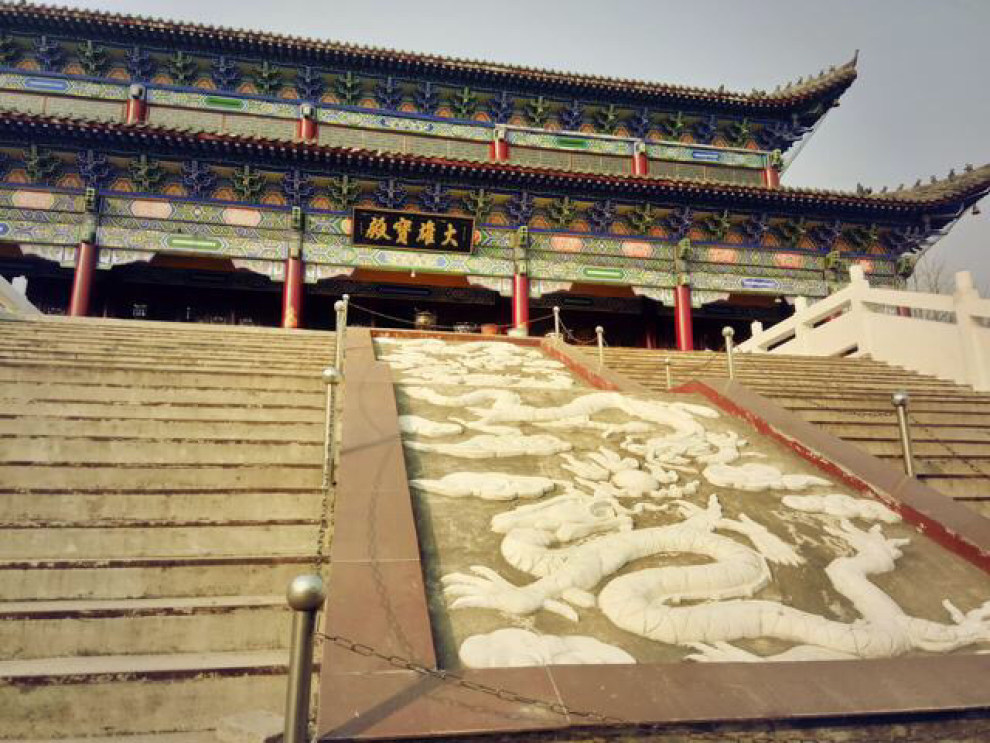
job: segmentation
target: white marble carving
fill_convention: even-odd
[[[403,415],[398,417],[399,428],[402,433],[426,437],[444,437],[462,433],[464,429],[462,424],[437,422],[415,415]]]
[[[554,481],[545,477],[517,475],[487,472],[458,472],[446,475],[439,479],[413,479],[409,481],[411,486],[430,494],[453,498],[473,497],[485,500],[502,501],[536,498],[552,491],[555,486]]]
[[[897,523],[901,521],[900,516],[884,505],[874,500],[863,498],[856,498],[842,494],[830,494],[826,495],[807,495],[803,496],[787,495],[782,498],[782,502],[785,506],[802,512],[815,513],[847,519],[856,518],[872,521],[879,521],[887,523]]]
[[[574,635],[570,636],[542,635],[520,628],[505,628],[486,634],[470,636],[460,645],[459,656],[463,664],[470,668],[490,668],[535,666],[565,664],[635,664],[635,659],[622,649],[587,636]]]
[[[432,443],[413,441],[403,442],[411,449],[426,452],[432,452],[460,458],[475,459],[498,458],[526,456],[546,456],[571,450],[572,445],[554,436],[541,434],[527,436],[482,434],[461,442],[453,443]]]
[[[729,487],[749,491],[780,490],[803,490],[809,487],[830,484],[828,480],[810,475],[785,475],[777,468],[766,464],[748,463],[737,466],[719,463],[711,465],[705,468],[702,474],[710,484],[720,487]]]
[[[446,343],[433,338],[389,344],[380,358],[400,372],[403,382],[453,384],[482,388],[569,389],[574,383],[570,375],[562,372],[564,364],[546,358],[536,349],[520,347],[510,343],[486,342]]]
[[[490,565],[476,565],[442,576],[443,591],[452,610],[492,610],[518,618],[547,610],[578,623],[595,612],[620,629],[657,642],[685,648],[694,661],[777,661],[889,657],[913,651],[946,652],[990,641],[990,602],[964,613],[946,600],[947,622],[909,616],[871,577],[894,570],[909,541],[884,535],[880,525],[897,524],[899,516],[878,501],[813,488],[835,487],[825,478],[784,471],[783,458],[746,450],[748,442],[720,421],[717,411],[703,405],[642,399],[615,392],[553,393],[553,403],[535,404],[534,388],[566,390],[573,382],[559,363],[543,358],[537,350],[503,343],[447,343],[432,340],[388,344],[385,357],[401,372],[407,399],[457,412],[444,424],[422,418],[402,425],[409,436],[447,438],[442,441],[405,440],[410,451],[477,461],[472,469],[410,481],[423,495],[498,501],[530,500],[492,516],[489,527],[498,537],[501,560],[532,579],[519,586]],[[461,644],[461,661],[471,668],[570,662],[634,662],[624,651],[586,636],[557,636],[513,628],[469,637]],[[855,621],[811,613],[775,599],[790,592],[777,582],[818,569],[823,588],[857,613]],[[507,457],[541,457],[539,475],[492,472],[483,462]],[[787,650],[764,657],[734,643],[761,638],[791,644]],[[828,549],[834,557],[809,566],[807,556]],[[848,519],[881,522],[866,532]],[[460,385],[461,390],[440,393],[431,386]],[[527,458],[510,465],[528,467],[535,460]],[[589,431],[597,443],[587,445]]]

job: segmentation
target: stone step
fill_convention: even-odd
[[[0,360],[10,360],[42,362],[104,363],[112,359],[113,367],[133,366],[153,368],[164,363],[172,367],[177,367],[189,370],[207,370],[215,372],[234,371],[249,371],[258,365],[260,353],[238,358],[168,354],[97,353],[77,352],[51,353],[41,350],[6,353],[0,348]],[[266,369],[277,371],[298,372],[306,369],[317,372],[325,365],[332,363],[332,356],[318,362],[302,362],[291,358],[279,359],[264,355]]]
[[[917,458],[936,457],[942,457],[954,455],[965,457],[979,456],[985,458],[990,457],[990,443],[977,443],[956,441],[946,444],[929,440],[920,440],[913,437],[912,446],[914,454]],[[901,446],[896,428],[892,430],[893,436],[886,441],[863,440],[849,443],[855,443],[862,449],[868,453],[879,457],[888,456],[901,457]]]
[[[198,323],[184,323],[92,317],[44,316],[25,321],[11,322],[0,322],[0,329],[16,333],[36,331],[53,333],[64,332],[84,332],[93,334],[147,336],[152,334],[163,337],[171,336],[227,339],[252,339],[265,340],[273,338],[286,338],[296,342],[305,342],[334,336],[332,332],[320,330],[286,329],[263,326],[217,325]]]
[[[939,474],[920,475],[918,479],[930,487],[954,498],[966,500],[981,499],[990,494],[990,476],[982,477],[975,476],[966,477],[953,474],[947,475]]]
[[[107,347],[91,347],[80,344],[73,345],[20,347],[10,344],[0,347],[0,360],[11,359],[32,359],[90,361],[97,358],[109,358],[123,363],[165,361],[176,365],[205,366],[221,365],[235,367],[255,363],[262,354],[271,365],[280,367],[295,365],[304,368],[316,368],[333,362],[333,352],[314,354],[282,353],[274,350],[248,349],[238,352],[220,349],[185,350],[177,348],[152,348],[144,349],[127,346],[119,348]]]
[[[807,384],[799,380],[783,379],[767,375],[757,380],[736,380],[764,394],[784,395],[813,400],[823,400],[849,398],[879,402],[890,406],[890,396],[896,391],[907,391],[913,401],[963,401],[986,404],[990,399],[987,395],[970,390],[943,389],[917,384],[907,380],[885,383],[876,383],[872,381],[836,381],[828,385]]]
[[[132,439],[94,440],[51,437],[20,436],[16,437],[0,437],[0,467],[16,462],[39,464],[57,464],[65,462],[82,462],[87,466],[143,463],[149,465],[160,463],[165,465],[238,464],[249,464],[260,461],[271,461],[277,457],[278,462],[275,466],[322,463],[323,440],[304,442],[289,441],[258,443],[236,441],[229,443],[180,439],[169,442],[143,441]]]
[[[322,353],[335,345],[334,333],[324,333],[298,340],[290,334],[265,337],[243,336],[236,334],[206,335],[199,333],[170,333],[156,332],[135,334],[126,332],[102,330],[91,327],[72,327],[56,330],[33,326],[13,328],[5,324],[0,326],[0,340],[11,343],[78,344],[101,345],[105,347],[117,347],[127,345],[137,347],[158,348],[179,347],[191,349],[201,349],[218,346],[224,349],[266,349],[281,351]]]
[[[898,372],[915,373],[902,367],[862,357],[845,358],[808,356],[761,355],[734,353],[733,364],[741,368],[754,367],[803,369],[813,372],[831,368],[854,369],[875,369]],[[671,353],[663,351],[628,351],[605,347],[605,358],[645,364],[666,364],[687,366],[707,363],[727,365],[727,354],[708,351],[681,353]],[[584,353],[595,353],[593,349],[583,348]]]
[[[221,556],[247,554],[260,556],[296,554],[307,549],[315,550],[319,527],[316,519],[297,523],[282,524],[278,523],[224,525],[204,524],[189,526],[78,526],[52,527],[43,525],[22,527],[0,526],[0,560],[33,559],[83,559],[116,558]]]
[[[934,476],[950,476],[969,479],[990,480],[990,458],[973,456],[954,456],[944,452],[942,456],[915,457],[915,470],[919,477]],[[899,454],[880,454],[879,459],[889,461],[900,468],[903,457]]]
[[[284,522],[319,518],[322,494],[318,488],[290,490],[283,487],[268,490],[246,489],[201,489],[190,491],[164,489],[136,491],[130,490],[119,491],[104,489],[85,491],[75,488],[59,492],[48,492],[37,489],[21,492],[0,489],[0,524],[11,525],[47,524],[52,525],[131,525],[248,523],[266,521]]]
[[[987,402],[987,396],[971,391],[941,388],[913,383],[909,380],[874,381],[864,382],[864,376],[858,376],[856,380],[832,378],[826,383],[817,384],[796,378],[786,378],[767,372],[749,377],[737,375],[735,381],[761,393],[785,394],[810,399],[817,399],[828,394],[852,394],[870,399],[882,399],[889,405],[890,395],[897,391],[908,391],[915,399],[949,399]],[[627,370],[622,367],[614,367],[627,377],[635,380],[656,391],[666,391],[666,378],[664,374],[657,375],[638,373],[634,370]],[[694,375],[672,375],[672,384],[674,388],[697,379],[714,379],[727,378],[727,374],[707,370]]]
[[[254,554],[179,558],[175,557],[0,560],[0,595],[7,601],[67,600],[78,599],[114,599],[281,594],[296,575],[313,568],[315,544],[306,544],[304,553],[260,556]]]
[[[321,463],[288,465],[269,459],[253,463],[237,464],[168,465],[164,464],[92,465],[85,461],[30,464],[0,464],[0,487],[7,489],[29,489],[40,490],[77,488],[84,489],[107,488],[122,490],[160,489],[164,487],[175,489],[210,487],[214,489],[227,488],[277,489],[283,487],[316,489],[320,485],[322,470]]]
[[[227,372],[220,374],[210,371],[189,371],[186,367],[168,365],[164,362],[153,368],[120,366],[111,358],[106,358],[103,363],[87,364],[74,364],[67,362],[25,362],[17,360],[0,360],[0,382],[64,382],[68,380],[81,380],[88,386],[95,386],[106,383],[119,386],[142,385],[159,386],[170,384],[181,387],[209,388],[217,386],[221,379],[228,389],[257,389],[280,390],[309,389],[315,379],[319,379],[322,370],[301,370],[290,373],[269,371],[262,365],[250,371]]]
[[[249,710],[266,711],[276,714],[283,713],[288,651],[272,651],[51,658],[0,662],[0,675],[7,679],[0,689],[0,709],[17,709],[16,718],[5,720],[4,735],[10,737],[58,738],[68,735],[119,735],[160,731],[200,731],[214,728],[219,719]]]
[[[759,363],[748,363],[737,358],[733,363],[734,373],[741,378],[755,378],[762,374],[768,374],[785,379],[827,383],[835,378],[856,381],[867,377],[885,381],[905,380],[938,388],[954,389],[960,386],[952,381],[919,374],[889,366],[873,367],[858,367],[842,364],[829,367],[814,366],[778,365]],[[672,375],[694,376],[706,372],[716,376],[728,375],[728,365],[724,359],[701,359],[690,362],[670,362]],[[665,377],[667,365],[663,359],[640,360],[606,356],[606,366],[655,377],[659,375]]]
[[[827,378],[831,372],[850,377],[856,374],[871,373],[883,378],[902,377],[953,387],[956,383],[894,366],[880,363],[861,364],[851,363],[845,360],[819,363],[817,359],[798,362],[790,361],[786,362],[770,361],[764,358],[755,359],[744,356],[736,356],[732,363],[736,372],[742,374],[764,371],[801,378]],[[632,369],[665,371],[668,359],[663,356],[638,357],[621,354],[610,354],[606,349],[605,360],[607,365]],[[714,369],[727,372],[728,364],[724,355],[714,356],[701,356],[684,359],[670,356],[670,368],[675,372],[694,373],[701,368]]]
[[[829,423],[820,425],[831,434],[855,444],[870,441],[900,441],[897,425],[890,423],[885,423],[875,418],[874,422],[866,421],[856,424],[843,424]],[[929,426],[915,426],[911,433],[914,442],[932,442],[937,443],[943,441],[951,445],[955,442],[979,444],[990,443],[990,429],[975,427],[953,426]]]
[[[322,382],[314,380],[307,388],[289,391],[258,389],[189,388],[176,385],[134,386],[97,384],[59,383],[0,382],[0,407],[9,401],[26,403],[36,400],[67,398],[120,403],[184,404],[219,403],[259,406],[295,404],[323,405],[327,393]]]
[[[85,372],[105,372],[109,374],[114,372],[168,374],[196,373],[203,379],[211,379],[215,382],[219,376],[237,376],[250,378],[253,384],[262,379],[312,379],[322,371],[323,365],[307,368],[301,368],[297,365],[281,368],[274,368],[259,362],[254,364],[201,366],[192,369],[189,364],[174,364],[161,358],[140,363],[127,363],[113,357],[96,357],[89,361],[58,359],[28,359],[16,358],[0,359],[0,364],[6,367],[26,366],[30,368],[43,367],[53,370],[63,370],[63,374],[77,374]],[[114,381],[119,381],[119,377],[114,377]]]
[[[221,421],[232,420],[266,422],[276,422],[288,420],[294,422],[322,422],[325,418],[325,405],[284,404],[263,406],[203,403],[183,405],[179,404],[138,404],[122,402],[77,400],[49,398],[44,401],[28,403],[9,402],[4,404],[0,415],[24,417],[35,416],[49,417],[61,415],[69,419],[127,419],[172,421]]]
[[[217,731],[212,730],[171,733],[128,734],[124,736],[112,736],[58,737],[59,743],[218,743]],[[26,739],[17,739],[17,743],[51,743],[51,738],[40,739],[34,738]]]
[[[328,351],[333,352],[334,343],[332,339],[317,343],[290,343],[282,339],[257,340],[247,343],[236,338],[229,338],[222,344],[216,339],[168,339],[156,335],[121,338],[106,337],[77,329],[76,332],[62,335],[22,333],[0,333],[3,349],[48,350],[70,351],[78,349],[93,352],[115,353],[132,350],[147,353],[216,353],[222,355],[231,354],[237,356],[265,351],[284,356],[294,355],[313,359],[326,357]]]
[[[42,436],[85,439],[96,441],[125,438],[165,444],[180,441],[212,443],[227,442],[266,443],[275,445],[288,440],[303,443],[322,443],[323,423],[319,421],[301,422],[292,421],[204,420],[189,421],[169,419],[78,417],[71,419],[56,415],[46,416],[7,416],[0,412],[0,438],[16,436]],[[4,445],[0,439],[0,451]]]
[[[832,395],[821,395],[812,397],[791,395],[788,389],[760,393],[779,405],[792,409],[802,409],[826,407],[831,410],[867,410],[895,414],[895,410],[889,397],[885,395],[852,395],[840,397]],[[909,402],[910,412],[977,412],[990,413],[990,397],[969,399],[941,396],[912,397]]]
[[[892,421],[889,415],[880,411],[864,411],[834,410],[826,408],[812,408],[798,409],[788,408],[807,421],[815,423],[836,423],[840,424],[861,423],[871,420],[890,426]],[[990,414],[942,413],[922,411],[910,411],[910,420],[912,428],[917,425],[925,427],[932,424],[936,427],[983,428],[990,426]]]
[[[291,614],[282,595],[115,600],[111,601],[44,601],[0,602],[0,660],[35,659],[64,656],[118,655],[276,650],[288,647]]]

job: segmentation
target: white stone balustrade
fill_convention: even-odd
[[[955,291],[950,296],[871,287],[860,266],[851,266],[849,285],[832,295],[810,305],[804,297],[797,297],[794,315],[766,330],[758,323],[752,323],[752,337],[737,347],[739,352],[792,354],[815,356],[868,356],[881,361],[971,386],[978,390],[990,390],[990,300],[979,296],[969,271],[955,274]]]
[[[0,275],[0,319],[14,319],[20,316],[41,314],[25,296],[27,282],[21,277],[16,277],[13,283],[7,281]]]

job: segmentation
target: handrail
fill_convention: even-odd
[[[870,286],[860,265],[850,268],[850,285],[811,306],[802,298],[798,298],[794,315],[766,330],[758,323],[752,323],[752,336],[736,348],[741,352],[769,352],[824,356],[859,354],[985,390],[990,390],[990,299],[980,298],[968,272],[956,273],[956,290],[950,295],[936,295]],[[918,353],[920,347],[933,349],[931,353]]]

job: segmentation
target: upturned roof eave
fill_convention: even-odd
[[[404,68],[413,73],[447,75],[499,85],[509,82],[534,88],[539,87],[575,95],[593,93],[627,98],[631,101],[679,104],[753,114],[786,115],[803,111],[817,103],[833,104],[856,78],[855,59],[819,77],[797,85],[788,86],[780,93],[744,93],[563,72],[484,61],[469,60],[341,43],[263,32],[255,32],[82,9],[21,3],[0,5],[0,17],[35,25],[50,32],[70,27],[93,31],[101,29],[112,39],[130,38],[174,43],[177,37],[205,51],[215,52],[218,45],[235,52],[277,53],[293,59],[336,65],[354,63],[370,68]]]
[[[696,197],[712,202],[733,201],[747,207],[770,209],[807,208],[828,210],[845,209],[871,216],[918,216],[951,207],[960,208],[971,204],[990,191],[990,166],[981,167],[978,178],[960,191],[942,193],[939,198],[924,199],[899,197],[895,194],[873,195],[785,187],[771,188],[682,179],[595,174],[494,162],[448,159],[262,138],[171,129],[146,125],[128,125],[0,111],[0,133],[45,132],[49,137],[73,135],[85,141],[99,140],[111,144],[130,144],[143,148],[157,145],[199,153],[253,155],[282,158],[297,163],[325,163],[337,166],[373,168],[425,176],[455,176],[474,181],[492,180],[523,187],[564,187],[622,194],[676,198]]]

